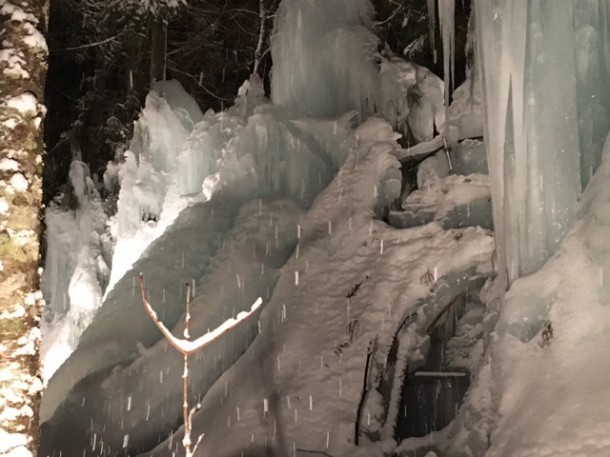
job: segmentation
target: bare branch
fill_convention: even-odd
[[[60,51],[75,51],[89,48],[94,47],[101,46],[108,43],[113,41],[120,37],[127,30],[122,31],[116,35],[103,40],[78,46],[64,48]]]
[[[173,72],[184,75],[189,78],[196,83],[196,85],[202,89],[210,95],[220,101],[229,101],[229,98],[224,98],[216,94],[210,89],[203,85],[201,81],[196,78],[191,74],[181,70],[175,67],[168,65],[168,69]]]
[[[178,340],[178,343],[184,352],[185,351],[188,355],[204,347],[221,336],[234,328],[250,317],[259,309],[262,304],[262,298],[259,297],[251,307],[250,311],[242,311],[237,316],[226,321],[214,330],[200,337],[194,341]]]
[[[163,323],[159,321],[156,313],[146,299],[145,294],[145,290],[144,277],[142,273],[140,275],[140,284],[143,304],[148,314],[171,345],[180,352],[184,355],[186,355],[183,351],[178,341],[169,330],[165,327]]]
[[[243,322],[255,313],[260,307],[263,299],[259,297],[251,307],[250,311],[242,311],[234,318],[228,320],[214,330],[194,341],[190,341],[190,323],[191,319],[190,308],[191,291],[190,284],[186,282],[186,301],[184,339],[176,338],[159,319],[146,298],[144,276],[140,272],[140,285],[143,304],[148,314],[172,346],[184,356],[183,385],[183,409],[184,435],[182,443],[185,450],[185,457],[192,457],[205,435],[201,434],[194,445],[191,438],[193,414],[202,406],[198,404],[189,411],[188,393],[189,381],[189,355],[214,341]]]
[[[195,444],[192,449],[192,453],[193,455],[196,451],[202,440],[204,436],[204,434],[201,434],[198,438]]]
[[[158,318],[156,313],[148,302],[145,297],[144,278],[142,274],[140,276],[140,283],[141,287],[143,304],[152,320],[153,320],[165,337],[178,351],[184,355],[189,355],[198,350],[206,346],[221,336],[234,328],[249,318],[259,309],[262,304],[262,298],[259,297],[251,307],[249,311],[242,311],[234,318],[229,319],[214,330],[204,335],[193,341],[178,338],[173,335]]]

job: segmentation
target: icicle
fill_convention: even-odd
[[[444,69],[445,99],[445,105],[449,106],[451,88],[454,87],[455,41],[455,0],[438,0],[439,12],[439,20],[441,31],[443,50]]]
[[[434,63],[437,63],[436,40],[435,41],[436,29],[436,4],[435,0],[427,0],[428,13],[429,17],[429,28],[431,51],[432,49]]]

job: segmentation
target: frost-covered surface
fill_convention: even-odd
[[[116,213],[111,224],[113,236],[117,241],[112,264],[110,281],[108,287],[112,288],[152,241],[159,237],[176,218],[180,211],[189,204],[189,200],[179,198],[179,194],[172,185],[179,162],[176,157],[187,140],[196,120],[200,121],[203,116],[196,103],[176,81],[164,81],[156,84],[147,97],[145,108],[134,127],[134,137],[122,163],[109,166],[104,177],[104,182],[109,189],[120,186]],[[152,219],[158,223],[146,223]]]
[[[259,75],[256,73],[251,75],[249,79],[245,81],[239,89],[234,105],[228,109],[229,113],[234,114],[240,117],[245,118],[253,114],[256,107],[270,103],[265,94],[264,85]]]
[[[148,346],[159,339],[157,329],[141,318],[143,311],[134,292],[137,273],[143,270],[159,287],[157,293],[181,301],[180,289],[182,281],[200,277],[209,269],[227,230],[231,228],[241,206],[255,198],[287,197],[302,207],[309,207],[318,193],[332,178],[345,157],[350,141],[350,116],[325,120],[292,122],[270,107],[262,107],[246,119],[226,113],[208,113],[193,127],[189,112],[197,114],[190,97],[177,85],[166,83],[162,88],[149,94],[144,112],[136,127],[134,139],[123,163],[110,169],[105,178],[107,185],[118,179],[121,186],[116,215],[112,222],[113,234],[118,240],[114,249],[110,282],[93,325],[86,330],[75,353],[50,381],[42,407],[43,420],[49,419],[65,396],[76,383],[97,371],[132,358],[138,345]],[[169,302],[162,305],[168,327],[174,325],[182,310]],[[180,265],[175,275],[167,275],[159,265]],[[198,187],[199,193],[192,194],[184,192]],[[173,233],[166,233],[171,225]],[[190,180],[184,176],[190,172]]]
[[[350,108],[364,116],[377,95],[367,1],[302,2],[283,0],[274,41],[276,99],[285,110],[266,107],[254,80],[243,87],[241,102],[229,113],[202,115],[200,122],[189,122],[188,98],[165,94],[177,104],[153,94],[142,133],[161,125],[139,151],[135,145],[123,173],[127,208],[135,235],[124,247],[126,252],[140,240],[147,245],[122,264],[123,271],[77,350],[51,382],[43,415],[49,418],[42,437],[45,456],[61,449],[65,455],[133,455],[172,436],[144,456],[172,456],[180,453],[181,363],[145,316],[137,289],[137,273],[145,271],[151,302],[163,322],[180,330],[184,280],[194,282],[197,329],[213,328],[262,296],[266,303],[259,320],[203,350],[192,369],[194,398],[206,394],[194,419],[194,435],[206,433],[198,455],[218,457],[327,454],[335,457],[393,455],[520,457],[609,456],[610,412],[607,401],[610,270],[609,157],[591,182],[577,213],[576,200],[594,168],[606,123],[604,77],[608,71],[608,4],[602,1],[556,2],[542,10],[543,2],[477,2],[478,48],[484,65],[483,82],[473,73],[455,93],[444,130],[456,174],[451,174],[444,149],[419,167],[420,188],[405,203],[431,209],[430,224],[397,231],[374,218],[400,190],[397,156],[402,154],[390,124],[372,117],[349,137]],[[473,377],[470,392],[452,424],[424,437],[394,442],[404,373],[425,361],[426,325],[460,293],[491,275],[494,262],[500,277],[484,286],[481,303],[469,304],[446,348],[448,368],[465,370]],[[489,204],[489,182],[480,142],[455,142],[481,133],[481,106],[485,106],[491,177],[500,242],[497,255],[489,231],[474,227],[446,229],[447,215],[455,213],[454,223],[467,225],[472,201]],[[446,63],[452,60],[453,0],[438,0]],[[388,116],[396,125],[409,108],[401,85]],[[559,245],[559,252],[536,274],[516,280],[501,305],[505,282],[540,266]],[[361,446],[354,447],[354,431],[364,383],[369,387],[361,418]],[[431,110],[423,118],[422,139],[438,128]],[[290,119],[296,114],[337,114],[335,119]],[[369,346],[376,376],[363,377]],[[433,152],[444,146],[441,135],[424,144]],[[146,227],[162,227],[154,237],[145,238]],[[564,242],[559,244],[572,219],[577,221]],[[177,137],[163,137],[169,125]],[[432,78],[436,99],[439,81]]]
[[[446,231],[434,224],[410,230],[397,231],[371,218],[379,196],[376,191],[380,183],[397,171],[398,163],[393,155],[399,147],[388,138],[387,142],[371,141],[366,129],[377,137],[377,129],[367,123],[357,131],[361,146],[351,151],[344,166],[329,187],[322,192],[303,222],[297,251],[283,268],[276,288],[260,319],[260,333],[244,356],[220,378],[202,401],[202,409],[194,416],[194,433],[206,433],[198,455],[256,455],[269,446],[288,454],[302,449],[338,455],[376,455],[393,446],[390,440],[356,449],[353,444],[356,409],[361,391],[367,348],[371,340],[377,336],[379,357],[384,359],[395,332],[407,315],[417,311],[418,300],[429,295],[430,289],[421,279],[428,269],[433,270],[439,279],[458,271],[479,268],[482,274],[489,272],[493,238],[484,230],[473,228],[457,231]],[[157,447],[151,455],[172,455],[180,441],[179,436]]]
[[[40,315],[44,302],[38,288],[39,235],[41,227],[39,215],[42,197],[41,169],[43,150],[41,124],[46,110],[42,103],[47,56],[47,47],[42,31],[45,25],[42,3],[6,1],[0,3],[1,50],[0,55],[0,355],[0,455],[14,457],[32,457],[35,453],[38,424],[37,412],[42,386],[39,355],[40,333]]]
[[[485,312],[485,308],[480,305],[471,305],[457,323],[457,329],[456,334],[447,344],[447,364],[450,368],[457,369],[462,369],[470,373],[475,373],[479,367],[483,356],[484,344],[484,327],[482,322]]]
[[[136,125],[134,139],[122,163],[109,166],[104,181],[109,190],[120,184],[116,214],[110,221],[112,235],[116,242],[109,279],[104,254],[110,250],[103,246],[105,217],[98,199],[88,177],[75,177],[76,181],[84,181],[83,197],[77,192],[78,209],[73,212],[51,208],[48,212],[49,228],[49,250],[44,281],[47,298],[51,304],[44,349],[47,378],[53,373],[75,347],[82,332],[92,320],[105,293],[104,301],[118,300],[121,294],[112,292],[139,258],[173,224],[185,208],[206,201],[219,192],[224,192],[221,202],[212,204],[235,206],[233,211],[220,211],[228,220],[211,228],[223,232],[241,204],[257,196],[285,195],[308,207],[321,188],[328,183],[345,156],[351,116],[330,120],[291,122],[268,107],[247,118],[227,113],[202,113],[193,100],[175,80],[156,84],[147,98],[146,107]],[[236,108],[240,114],[252,112],[262,101],[255,91],[243,90]],[[188,254],[181,263],[201,262],[195,271],[203,272],[208,262],[198,259],[197,249],[192,260]],[[207,234],[209,244],[216,235],[210,230]],[[89,369],[84,369],[83,375],[95,367],[93,358]],[[69,389],[72,383],[65,383],[59,389]],[[117,353],[117,362],[126,355]],[[71,375],[73,383],[81,378]],[[207,224],[205,218],[197,223]]]
[[[467,138],[474,138],[483,137],[484,131],[484,116],[481,95],[481,86],[480,69],[476,65],[468,71],[466,81],[455,90],[452,95],[452,102],[447,109],[446,120],[442,130],[444,136],[447,140],[448,144],[453,145],[460,140]]]

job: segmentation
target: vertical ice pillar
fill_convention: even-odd
[[[439,20],[441,31],[443,47],[445,96],[445,106],[449,105],[451,91],[454,87],[455,51],[455,0],[439,0]]]
[[[378,101],[378,71],[374,61],[377,50],[377,38],[372,31],[373,8],[368,0],[282,0],[276,15],[275,28],[271,42],[271,49],[274,65],[272,71],[272,102],[288,110],[291,116],[309,116],[322,117],[339,115],[351,110],[356,110],[362,119],[375,112]]]
[[[499,274],[507,284],[519,277],[537,270],[555,250],[572,222],[581,188],[579,132],[576,79],[575,44],[572,1],[537,0],[476,0],[478,54],[483,76],[486,136],[493,197]]]
[[[606,0],[574,0],[574,20],[576,67],[578,113],[579,117],[579,135],[581,151],[581,181],[584,188],[601,162],[601,152],[610,123],[610,2]]]

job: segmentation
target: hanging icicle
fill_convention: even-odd
[[[436,36],[436,0],[427,0],[428,13],[429,17],[429,28],[431,51],[432,49],[434,63],[437,63],[437,59],[436,42],[435,38]]]
[[[455,0],[438,0],[439,15],[439,20],[442,39],[443,50],[444,70],[445,103],[448,107],[450,99],[450,92],[454,85],[455,49]]]

